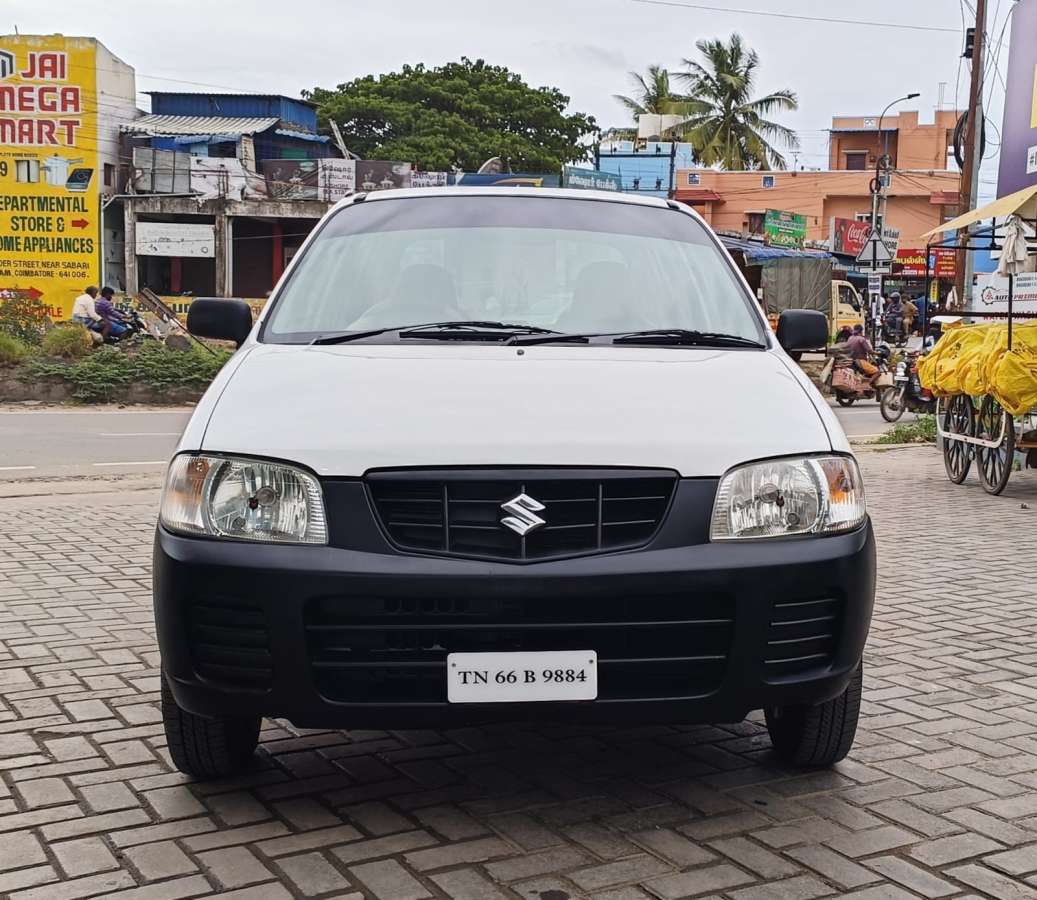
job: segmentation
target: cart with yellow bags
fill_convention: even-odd
[[[1033,259],[1037,254],[1033,233],[1037,224],[1037,188],[1032,187],[1000,199],[937,228],[944,233],[991,218],[991,225],[964,233],[964,240],[946,239],[929,245],[968,251],[990,249],[1002,252],[997,272],[1007,276],[1007,309],[972,309],[962,314],[980,324],[955,323],[946,327],[937,345],[919,364],[920,382],[938,397],[937,426],[947,476],[957,485],[965,481],[974,460],[982,486],[988,493],[998,495],[1005,489],[1015,465],[1016,451],[1025,451],[1026,466],[1037,468],[1037,320],[1037,312],[1014,309],[1015,277],[1021,272],[1033,272]]]

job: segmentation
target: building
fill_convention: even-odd
[[[896,168],[880,208],[879,220],[887,244],[895,246],[897,258],[884,290],[924,291],[927,268],[949,290],[955,271],[955,253],[926,254],[927,241],[922,235],[957,214],[959,174],[947,168],[947,149],[958,114],[942,110],[932,125],[919,125],[915,111],[884,119],[881,135],[876,117],[833,118],[830,169],[821,171],[726,171],[698,168],[678,169],[674,197],[695,207],[717,232],[768,241],[780,241],[787,246],[813,246],[830,250],[849,277],[863,285],[867,277],[855,267],[855,258],[870,233],[872,181],[878,156],[886,146]]]
[[[595,170],[620,177],[623,191],[666,198],[673,195],[679,170],[688,168],[695,163],[691,147],[686,143],[639,139],[635,140],[604,140],[595,149]]]
[[[54,319],[68,318],[74,298],[88,285],[102,282],[102,260],[111,254],[121,256],[117,242],[122,228],[111,228],[110,199],[117,193],[120,158],[120,125],[137,117],[134,70],[94,38],[57,35],[0,35],[0,299],[25,296],[43,301]]]
[[[145,285],[162,296],[237,296],[262,300],[269,292],[302,242],[333,202],[354,190],[355,161],[343,159],[328,137],[317,133],[316,105],[300,99],[264,94],[205,94],[181,92],[150,92],[152,112],[122,126],[124,153],[134,161],[122,200],[125,234],[124,289],[132,294]]]

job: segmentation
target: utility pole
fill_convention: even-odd
[[[959,195],[959,215],[975,208],[977,203],[979,172],[982,161],[981,141],[983,129],[982,89],[984,69],[985,27],[987,0],[976,0],[976,14],[975,33],[972,54],[970,97],[965,132],[964,163],[961,173]],[[956,270],[956,290],[958,301],[962,308],[970,304],[973,278],[974,258],[968,251],[958,251]],[[959,230],[959,244],[966,244],[968,228]]]

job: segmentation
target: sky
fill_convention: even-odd
[[[827,166],[827,131],[833,115],[878,115],[889,101],[915,90],[922,95],[893,109],[919,109],[922,122],[931,121],[943,83],[945,109],[967,102],[969,73],[961,59],[963,19],[974,20],[973,0],[695,0],[526,0],[507,9],[486,0],[309,0],[295,4],[281,0],[215,0],[197,5],[147,0],[5,0],[0,6],[0,33],[52,33],[95,36],[137,70],[138,90],[204,90],[208,87],[294,95],[313,86],[331,87],[359,76],[396,70],[404,63],[438,64],[467,56],[509,67],[531,84],[555,86],[571,98],[571,109],[594,115],[601,127],[630,124],[627,115],[611,95],[630,92],[628,72],[656,63],[680,71],[682,59],[696,56],[695,41],[738,33],[760,56],[758,92],[789,88],[798,95],[800,109],[779,119],[797,131],[802,142],[797,164],[815,169]],[[981,198],[993,197],[1004,88],[993,71],[987,81],[988,148],[980,185]],[[1014,0],[989,0],[990,33],[995,45]],[[751,14],[755,11],[856,21],[820,22]],[[1002,74],[1007,70],[1008,30],[998,65]]]

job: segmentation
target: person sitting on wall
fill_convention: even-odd
[[[114,289],[107,286],[100,290],[100,298],[95,303],[95,309],[103,322],[102,335],[106,340],[110,337],[119,337],[127,331],[122,313],[117,310],[112,302],[114,294]]]
[[[85,289],[84,293],[76,298],[73,305],[71,319],[92,331],[103,333],[104,323],[103,318],[96,312],[95,300],[98,294],[98,289],[94,286],[90,286]]]

